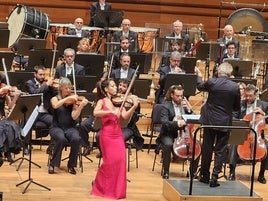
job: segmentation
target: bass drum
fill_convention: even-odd
[[[232,13],[227,19],[226,24],[228,24],[232,25],[235,31],[238,32],[245,32],[250,25],[252,27],[251,31],[267,32],[268,30],[268,25],[266,20],[257,10],[249,8],[241,8]]]
[[[12,11],[9,16],[7,21],[9,30],[10,32],[9,43],[9,47],[11,46],[23,36],[26,37],[30,37],[40,39],[44,39],[46,38],[49,31],[49,20],[48,15],[37,10],[23,5],[17,5]]]

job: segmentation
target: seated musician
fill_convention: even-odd
[[[116,42],[120,42],[120,37],[123,36],[127,37],[129,39],[130,45],[129,49],[134,52],[137,52],[138,50],[138,42],[137,33],[133,31],[130,30],[131,25],[131,21],[128,19],[123,19],[121,24],[122,30],[123,31],[117,31],[113,33],[113,41]]]
[[[235,114],[235,118],[236,117],[242,120],[245,116],[254,112],[259,116],[261,117],[265,117],[268,113],[268,103],[257,99],[257,91],[258,91],[254,85],[250,84],[246,86],[244,94],[244,100],[242,100],[241,105],[241,114],[239,115]],[[228,180],[235,180],[236,176],[235,171],[237,162],[239,157],[238,154],[237,149],[237,145],[231,145],[229,165],[230,165],[230,173],[228,177]],[[260,183],[265,184],[266,180],[264,176],[265,171],[268,167],[268,155],[266,155],[261,162],[259,174],[257,179]],[[263,131],[262,129],[260,134],[262,139],[264,139],[266,145],[266,149],[268,147],[268,143],[264,138],[264,129]],[[264,123],[268,122],[268,118],[265,118],[265,122]],[[256,106],[254,109],[254,104],[256,100]],[[264,121],[262,118],[261,120],[257,120],[260,121]]]
[[[90,42],[88,38],[82,38],[79,42],[77,48],[77,52],[76,52],[77,54],[90,53]]]
[[[161,63],[161,67],[163,67],[169,64],[169,60],[172,52],[177,51],[181,53],[182,53],[183,49],[182,51],[182,47],[179,41],[177,40],[171,40],[170,44],[169,42],[170,49],[169,47],[169,52],[165,52],[163,56],[162,57]]]
[[[84,38],[84,37],[88,38],[89,36],[89,32],[88,30],[84,30],[82,29],[84,22],[82,18],[76,18],[74,22],[74,24],[75,28],[70,28],[67,33],[69,35],[77,35],[75,36],[80,37]]]
[[[26,92],[30,94],[38,94],[42,93],[41,102],[40,100],[39,108],[39,112],[35,125],[38,128],[46,128],[48,129],[52,124],[53,117],[52,116],[52,109],[50,101],[51,98],[57,94],[57,92],[53,86],[53,78],[49,78],[46,82],[45,77],[45,70],[46,70],[44,66],[35,66],[34,69],[34,77],[26,82],[25,84],[26,88]],[[26,145],[24,149],[24,153],[26,154],[30,151],[28,151],[28,146]],[[25,144],[29,143],[29,139],[25,139]]]
[[[95,26],[94,21],[94,17],[96,16],[97,12],[101,11],[102,10],[111,10],[112,4],[107,2],[105,1],[107,0],[100,0],[96,2],[93,2],[90,8],[90,22],[89,26]]]
[[[114,52],[113,54],[114,54],[112,66],[112,69],[116,69],[121,67],[120,60],[121,55],[124,53],[128,54],[128,53],[132,52],[129,48],[130,44],[129,39],[127,37],[123,36],[121,36],[120,39],[120,49]]]
[[[6,106],[10,109],[14,106],[16,102],[20,95],[20,92],[16,90],[17,91],[13,92],[13,87],[6,85],[6,80],[5,76],[1,73],[0,74],[0,134],[6,136],[1,136],[0,145],[0,164],[4,163],[3,162],[3,158],[2,151],[4,154],[4,156],[8,162],[12,163],[13,161],[12,157],[11,156],[11,152],[13,152],[17,154],[21,148],[22,147],[16,147],[19,149],[15,149],[17,148],[9,145],[17,145],[13,143],[17,141],[15,141],[15,140],[20,138],[21,136],[20,127],[14,122],[5,118],[6,116]],[[7,139],[4,141],[2,140]]]
[[[81,112],[85,105],[88,103],[86,99],[81,100],[83,101],[78,102],[78,95],[71,95],[71,90],[72,84],[68,78],[61,78],[59,82],[59,86],[58,95],[53,97],[51,100],[51,103],[54,110],[53,115],[53,123],[50,132],[51,137],[55,144],[53,150],[51,159],[49,163],[48,174],[54,174],[54,167],[60,167],[62,152],[67,143],[70,143],[70,147],[71,147],[69,155],[69,159],[67,167],[68,168],[68,172],[72,174],[76,174],[75,168],[77,164],[78,155],[81,139],[77,125]]]
[[[171,159],[171,155],[173,148],[174,139],[178,137],[178,130],[184,130],[187,125],[185,121],[181,118],[183,114],[194,114],[189,103],[183,95],[183,89],[181,85],[172,85],[169,89],[166,95],[166,100],[163,104],[163,108],[161,112],[161,119],[162,125],[160,133],[160,141],[162,146],[163,168],[164,172],[163,173],[163,178],[168,180],[169,176],[169,170]],[[195,164],[194,173],[197,167]]]
[[[68,48],[64,50],[64,63],[56,67],[55,71],[55,75],[54,78],[56,79],[62,77],[67,77],[72,75],[73,73],[73,68],[75,72],[75,75],[85,75],[85,70],[84,66],[78,64],[74,62],[75,58],[75,52],[73,49],[69,48]]]
[[[167,35],[166,34],[166,38],[173,39],[182,39],[183,41],[183,47],[180,48],[184,51],[182,52],[188,52],[190,50],[191,46],[190,39],[189,40],[189,35],[182,31],[183,29],[183,23],[179,20],[177,20],[172,23],[173,32]]]
[[[131,60],[130,56],[126,53],[122,53],[120,57],[120,63],[121,67],[116,69],[112,70],[111,74],[111,78],[112,78],[116,81],[118,81],[120,79],[126,79],[124,78],[130,79],[132,78],[135,72],[135,70],[131,68],[130,67]]]
[[[165,94],[164,88],[165,86],[165,81],[167,74],[172,73],[183,73],[182,69],[179,67],[180,65],[182,54],[177,51],[175,51],[171,53],[169,61],[169,65],[167,65],[163,67],[160,68],[159,72],[160,76],[158,84],[159,86],[156,92],[156,103],[163,103]]]

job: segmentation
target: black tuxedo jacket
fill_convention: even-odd
[[[121,68],[117,68],[119,69],[112,70],[111,77],[115,79],[116,80],[117,80],[121,79],[120,75],[122,74],[120,72]],[[127,79],[132,79],[133,76],[135,72],[135,70],[131,68],[129,68],[128,71]]]
[[[93,2],[90,9],[90,22],[89,26],[94,26],[94,18],[97,12],[102,10],[101,9],[99,2]],[[110,3],[105,2],[104,10],[111,10],[112,4]]]
[[[60,66],[56,67],[55,78],[66,77],[66,70],[65,63],[61,64]],[[76,75],[85,75],[85,70],[84,66],[80,65],[76,63],[74,63],[75,76]]]

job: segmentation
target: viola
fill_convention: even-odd
[[[174,140],[173,147],[174,153],[179,157],[183,159],[192,159],[193,149],[193,142],[192,133],[194,129],[194,125],[192,124],[187,124],[189,125],[185,126],[183,130],[179,130],[178,133],[178,137]],[[196,159],[201,153],[201,146],[199,141],[196,141],[195,148],[194,159]]]
[[[264,130],[265,124],[265,120],[262,115],[258,114],[254,114],[256,115],[255,122],[254,121],[255,126],[254,128],[258,136],[257,137],[256,156],[256,161],[260,161],[262,160],[266,157],[267,151],[266,145],[264,140],[262,139],[260,133]],[[254,147],[254,137],[253,133],[249,132],[247,138],[242,145],[238,145],[237,151],[239,156],[241,159],[246,161],[250,161],[253,159]],[[253,122],[251,121],[253,120],[254,122],[253,113],[251,113],[247,115],[242,119]]]

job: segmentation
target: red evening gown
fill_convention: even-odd
[[[122,133],[119,120],[117,116],[113,114],[103,116],[101,119],[102,123],[102,128],[100,132],[100,144],[103,160],[102,164],[99,168],[92,188],[91,194],[108,198],[117,199],[126,198],[126,181],[127,183],[126,174],[126,155],[125,144]],[[103,110],[109,110],[105,104],[105,100],[103,98]]]

